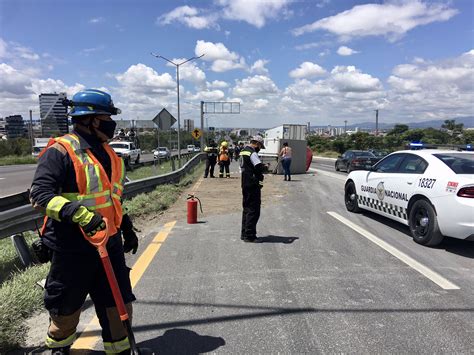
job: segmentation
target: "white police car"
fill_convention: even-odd
[[[474,153],[449,150],[431,150],[414,150],[398,151],[387,156],[372,167],[367,171],[353,171],[348,175],[345,185],[345,200],[346,208],[352,212],[358,212],[362,209],[369,210],[397,221],[409,226],[411,234],[415,242],[425,245],[432,246],[439,244],[445,236],[474,241]]]

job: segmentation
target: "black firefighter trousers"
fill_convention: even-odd
[[[242,226],[241,229],[241,239],[253,239],[257,237],[256,227],[260,216],[261,198],[261,189],[258,185],[254,187],[246,187],[242,188],[243,200]]]
[[[206,160],[205,172],[204,177],[207,178],[210,173],[211,178],[212,177],[214,177],[214,169],[217,161],[217,157],[208,157]]]

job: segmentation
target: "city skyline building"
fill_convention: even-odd
[[[194,120],[190,119],[184,119],[184,131],[187,132],[192,132],[194,129]]]
[[[21,138],[27,136],[26,128],[25,127],[25,123],[21,115],[11,115],[0,119],[0,135],[6,136],[7,139]]]
[[[41,93],[39,97],[42,137],[60,136],[69,133],[67,113],[67,107],[62,104],[62,100],[67,98],[66,93]]]

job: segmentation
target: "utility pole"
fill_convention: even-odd
[[[157,54],[151,53],[151,55],[156,57],[157,58],[162,58],[176,67],[177,89],[177,109],[178,115],[177,119],[178,125],[178,133],[177,137],[178,143],[178,159],[181,159],[180,138],[180,103],[179,82],[179,67],[184,64],[188,62],[193,60],[198,59],[204,56],[204,54],[201,55],[197,57],[192,57],[183,61],[179,63],[176,63],[172,61],[167,58]]]
[[[378,136],[378,116],[379,110],[377,109],[375,110],[376,114],[376,121],[375,132],[375,136]]]
[[[204,101],[201,101],[200,104],[200,114],[201,132],[202,130],[200,140],[201,151],[204,151],[204,112]],[[208,136],[208,133],[207,134]]]
[[[33,132],[32,115],[32,110],[29,110],[30,120],[30,130],[29,128],[30,134],[30,138],[31,148],[33,152],[34,140]]]

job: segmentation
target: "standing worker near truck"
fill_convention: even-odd
[[[217,162],[218,150],[217,146],[214,140],[210,140],[209,145],[205,147],[204,151],[207,155],[204,177],[205,178],[207,178],[209,174],[211,178],[214,178],[214,169]]]
[[[229,168],[230,164],[230,154],[228,149],[228,145],[227,141],[223,141],[221,144],[218,155],[218,164],[220,168],[219,177],[219,178],[223,178],[224,176],[224,171],[225,169],[226,178],[230,178],[230,172]]]
[[[65,104],[72,107],[70,113],[74,127],[72,133],[51,140],[39,160],[36,172],[32,183],[30,197],[32,204],[46,214],[41,240],[43,255],[50,256],[51,264],[45,287],[44,303],[51,317],[46,339],[46,345],[54,355],[67,354],[76,337],[76,328],[79,322],[81,310],[86,297],[90,295],[100,322],[104,347],[107,353],[130,353],[130,346],[126,331],[119,316],[112,293],[97,250],[85,239],[84,234],[89,237],[106,228],[110,238],[107,244],[107,249],[128,314],[132,313],[132,301],[136,300],[132,292],[128,268],[125,263],[124,252],[137,251],[138,240],[129,217],[123,213],[121,202],[125,172],[123,161],[113,151],[106,142],[113,137],[116,124],[110,117],[121,112],[113,104],[109,94],[98,90],[85,90],[77,93]]]
[[[263,173],[264,166],[257,154],[260,149],[265,149],[263,138],[260,136],[253,136],[249,145],[242,149],[240,156],[241,183],[243,199],[243,207],[241,233],[241,238],[244,242],[257,243],[261,241],[257,238],[256,226],[260,216],[261,198],[261,190],[264,178]]]

